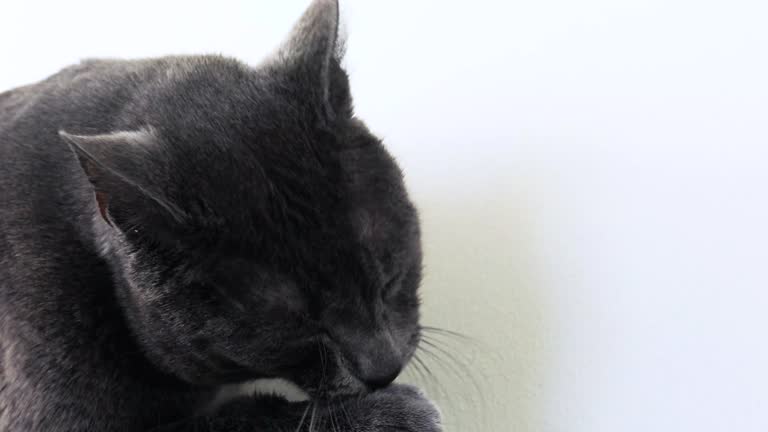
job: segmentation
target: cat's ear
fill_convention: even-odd
[[[151,127],[134,131],[124,131],[95,135],[74,135],[62,130],[58,132],[62,139],[69,144],[85,174],[94,187],[96,201],[101,215],[108,224],[113,225],[108,214],[110,203],[116,195],[124,194],[126,190],[140,194],[157,203],[178,220],[183,213],[162,196],[158,179],[153,179],[150,152],[150,148],[157,139]]]
[[[278,50],[274,60],[297,75],[297,80],[306,87],[301,90],[306,94],[308,92],[323,111],[323,114],[331,118],[351,110],[351,102],[348,79],[346,73],[341,66],[344,50],[344,43],[339,36],[339,6],[337,0],[314,0],[295,25],[288,38]]]

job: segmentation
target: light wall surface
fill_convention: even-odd
[[[768,11],[766,1],[651,0],[399,1],[341,0],[349,39],[347,61],[358,114],[383,138],[406,172],[408,185],[422,214],[426,257],[424,323],[465,333],[470,339],[442,338],[455,361],[423,358],[435,376],[425,386],[443,407],[447,431],[531,432],[768,431]],[[38,80],[83,57],[143,57],[174,53],[222,52],[255,64],[278,44],[308,1],[86,1],[36,2],[5,0],[0,5],[0,90]],[[424,381],[412,369],[404,379]]]

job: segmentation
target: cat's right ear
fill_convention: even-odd
[[[113,198],[127,189],[137,192],[157,203],[176,219],[181,220],[182,212],[163,197],[159,187],[160,181],[152,178],[150,149],[157,138],[151,128],[134,131],[123,131],[106,134],[92,135],[74,135],[62,130],[58,134],[70,146],[86,176],[94,187],[96,202],[101,215],[107,223],[112,224],[108,211]]]
[[[341,66],[345,43],[339,34],[339,7],[338,0],[313,0],[302,16],[294,26],[290,34],[273,56],[266,61],[265,65],[279,65],[293,73],[293,84],[298,86],[306,102],[314,105],[323,120],[332,119],[339,115],[351,116],[352,105],[347,74]]]

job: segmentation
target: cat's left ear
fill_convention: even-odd
[[[332,119],[339,115],[351,114],[352,107],[347,74],[341,67],[344,51],[344,44],[339,35],[339,6],[337,0],[314,0],[294,27],[288,38],[279,49],[272,61],[287,69],[294,76],[297,83],[302,86],[302,93],[312,95],[312,99],[325,117]]]

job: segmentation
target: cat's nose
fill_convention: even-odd
[[[376,374],[369,376],[363,377],[364,382],[371,390],[375,390],[387,387],[390,384],[398,377],[401,371],[401,367],[397,365],[397,367],[390,370],[385,370],[381,371],[380,370],[381,374]]]
[[[358,359],[358,377],[372,390],[383,388],[387,386],[395,380],[401,372],[403,365],[402,359],[398,352],[389,344],[381,344],[372,349],[367,350],[365,354]]]
[[[406,347],[401,347],[388,329],[363,329],[341,326],[337,326],[334,330],[334,339],[341,342],[344,354],[349,363],[351,373],[372,391],[386,387],[398,377],[404,366],[406,358],[402,351]]]

